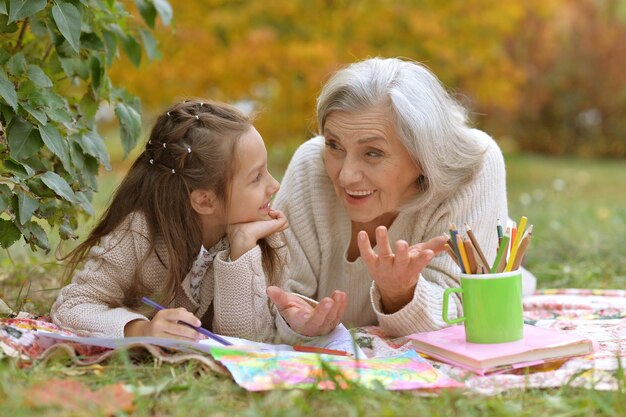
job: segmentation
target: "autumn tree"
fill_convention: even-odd
[[[149,58],[156,55],[156,42],[151,32],[158,14],[165,25],[172,19],[172,9],[166,0],[137,0],[136,4],[146,24],[141,25],[126,9],[122,2],[111,0],[85,0],[77,1],[55,0],[0,0],[0,191],[0,246],[7,248],[23,237],[33,250],[39,248],[49,250],[48,232],[41,226],[58,227],[61,240],[73,237],[81,216],[94,214],[90,199],[97,188],[96,177],[101,166],[109,169],[109,155],[95,123],[95,115],[99,105],[104,101],[113,106],[121,128],[121,141],[126,154],[135,146],[141,127],[139,99],[109,80],[109,69],[121,49],[132,63],[139,66],[143,48]]]

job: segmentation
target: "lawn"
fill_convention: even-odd
[[[276,391],[263,394],[247,393],[228,378],[207,372],[195,363],[175,366],[161,365],[150,359],[138,361],[121,353],[102,366],[82,367],[72,366],[66,357],[20,369],[12,359],[0,358],[0,416],[98,415],[98,408],[81,407],[56,409],[37,407],[36,388],[50,378],[79,382],[93,390],[120,382],[134,388],[137,393],[132,410],[119,412],[115,415],[152,416],[305,416],[322,415],[361,416],[473,416],[484,415],[507,416],[626,416],[626,388],[623,378],[618,392],[601,392],[564,387],[556,390],[511,391],[492,397],[469,396],[460,392],[446,392],[425,396],[415,392],[368,391],[358,388],[332,392],[309,390]],[[538,277],[538,287],[624,288],[626,280],[626,253],[623,248],[626,231],[626,162],[559,159],[517,155],[507,157],[509,205],[511,218],[526,215],[535,227],[532,246],[527,256],[527,265]],[[11,305],[38,312],[45,312],[61,283],[61,269],[52,256],[31,255],[24,248],[12,248],[10,252],[1,254],[0,296]],[[113,172],[101,178],[102,192],[97,198],[96,206],[102,207],[119,177]],[[68,395],[66,405],[78,400]]]

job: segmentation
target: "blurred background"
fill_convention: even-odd
[[[145,121],[149,124],[151,115],[185,96],[206,97],[233,102],[258,112],[257,127],[277,158],[288,157],[295,146],[308,138],[315,129],[315,100],[322,84],[339,67],[371,56],[404,57],[425,63],[472,112],[475,125],[491,134],[507,152],[522,151],[556,156],[569,155],[618,158],[626,156],[626,4],[623,0],[527,0],[521,1],[475,0],[453,1],[423,0],[275,0],[261,1],[229,0],[173,0],[173,27],[157,29],[156,36],[160,44],[160,59],[136,68],[124,59],[116,62],[111,78],[141,98]]]
[[[94,208],[100,213],[131,162],[141,150],[156,115],[173,102],[190,97],[210,98],[234,103],[257,114],[255,125],[266,141],[272,173],[280,180],[293,151],[316,131],[315,102],[321,86],[336,69],[355,61],[374,56],[407,58],[425,63],[470,111],[474,125],[493,136],[505,153],[510,216],[515,220],[525,214],[536,227],[527,265],[539,278],[539,287],[575,287],[592,288],[623,287],[626,280],[626,255],[623,249],[626,221],[626,0],[475,0],[453,1],[427,0],[265,0],[171,0],[174,16],[172,27],[157,27],[155,34],[160,48],[156,61],[143,60],[138,69],[122,56],[111,69],[111,79],[142,99],[143,139],[125,160],[113,112],[104,107],[99,110],[100,128],[111,156],[113,171],[102,171],[98,178],[99,192],[94,194]],[[52,301],[61,282],[62,265],[50,254],[33,253],[20,243],[0,254],[1,280],[0,298],[31,311]],[[97,218],[85,220],[81,240]],[[134,1],[127,1],[128,9],[133,11]]]

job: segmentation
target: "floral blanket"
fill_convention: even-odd
[[[582,335],[596,342],[598,349],[592,354],[538,367],[498,375],[478,376],[455,366],[429,360],[434,367],[463,384],[467,390],[487,395],[496,394],[510,389],[549,388],[567,385],[605,390],[617,390],[616,372],[623,372],[626,361],[626,290],[599,290],[561,289],[557,290],[542,290],[524,299],[525,322],[529,324]],[[17,358],[24,366],[35,360],[46,360],[53,356],[64,354],[80,365],[101,362],[117,352],[110,349],[71,343],[60,343],[47,338],[39,338],[35,330],[39,329],[64,333],[45,317],[27,317],[0,319],[0,357],[7,355]],[[369,357],[394,355],[411,349],[411,343],[405,338],[387,338],[379,327],[370,326],[352,330],[358,344]],[[150,355],[157,361],[175,363],[191,360],[198,360],[206,367],[219,373],[228,374],[225,368],[208,355],[182,353],[139,343],[132,351]]]

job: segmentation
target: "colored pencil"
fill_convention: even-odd
[[[478,268],[479,270],[478,264],[480,260],[472,243],[470,239],[466,238],[463,241],[463,242],[467,255],[468,261],[470,268],[470,273],[475,274],[473,273],[478,273]]]
[[[527,217],[522,216],[519,223],[514,240],[514,242],[511,246],[511,254],[506,266],[505,272],[509,272],[512,270],[514,261],[517,253],[520,242],[523,236],[524,231],[527,221]]]
[[[444,247],[447,253],[453,260],[457,266],[461,266],[459,265],[459,261],[456,256],[456,255],[453,250],[449,243],[445,243]]]
[[[470,274],[472,274],[472,270],[470,265],[469,262],[467,252],[464,245],[463,240],[459,234],[457,234],[456,237],[456,241],[461,257],[461,258],[465,273]]]
[[[499,271],[500,265],[502,265],[504,260],[506,260],[506,253],[508,249],[508,243],[510,239],[510,228],[507,228],[507,232],[503,235],[502,241],[495,259],[491,269],[491,273],[497,273],[502,271]]]
[[[465,224],[467,234],[483,265],[487,266],[489,264],[471,228],[469,225]]]
[[[521,241],[515,256],[513,262],[512,271],[516,270],[520,267],[529,244],[532,237],[533,225],[530,225],[524,236]]]
[[[457,258],[459,261],[459,266],[461,270],[462,274],[466,272],[463,264],[461,254],[458,247],[457,242],[456,236],[458,235],[458,231],[456,230],[456,226],[452,223],[451,222],[449,231],[450,233],[450,242],[451,246],[455,253]]]
[[[224,339],[218,335],[206,329],[181,321],[178,322],[181,324],[186,325],[194,329],[200,333],[226,346],[233,345],[232,343]],[[157,310],[162,310],[167,309],[161,305],[146,297],[142,297],[141,301]]]

